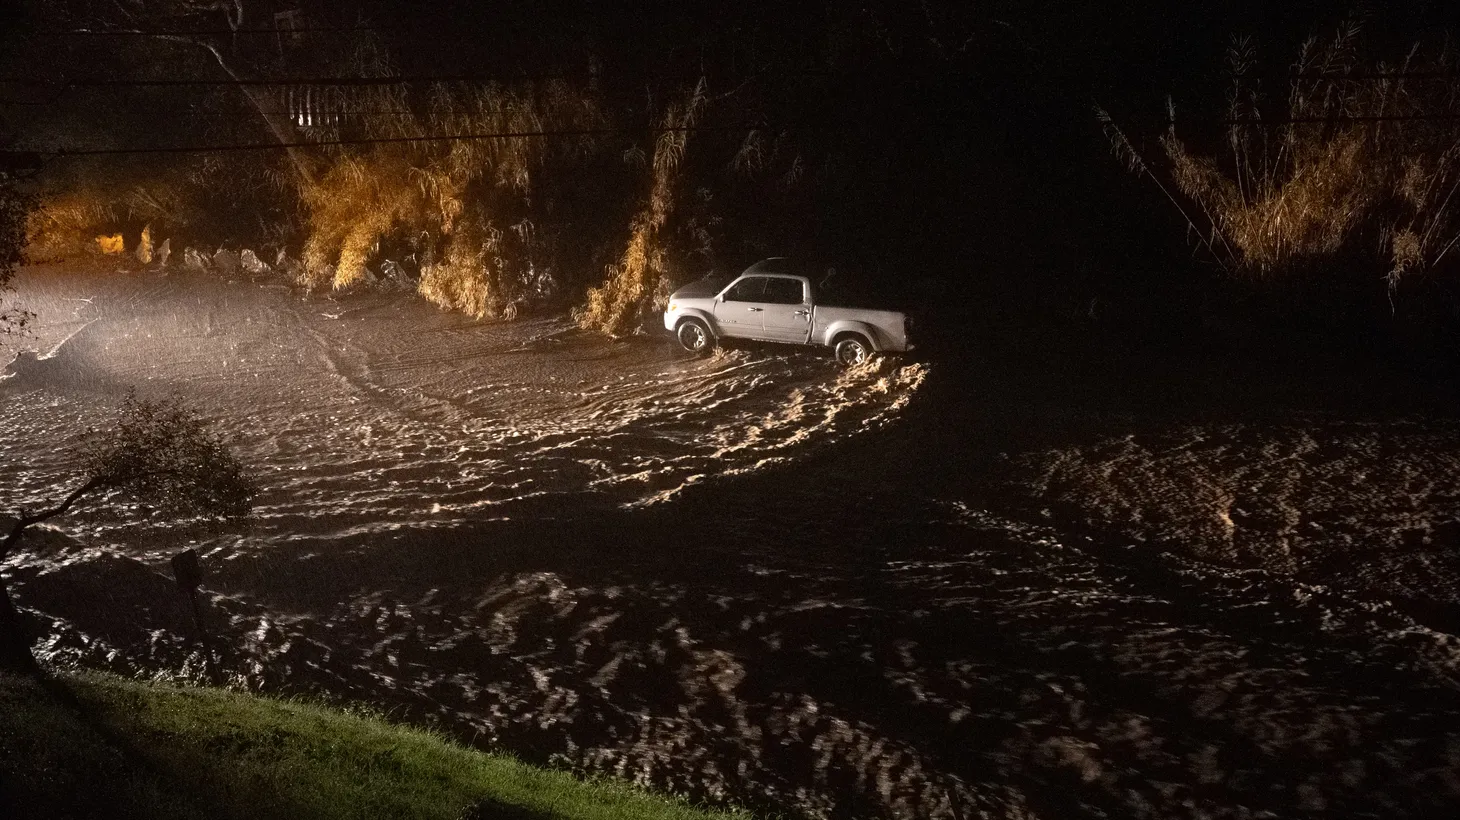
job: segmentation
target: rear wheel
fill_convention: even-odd
[[[706,325],[698,319],[687,319],[678,326],[676,333],[676,337],[680,345],[685,351],[698,355],[706,353],[713,346],[713,339]]]
[[[839,338],[834,344],[833,348],[835,357],[840,364],[848,367],[864,363],[870,359],[874,352],[868,342],[863,337],[853,334],[849,334]]]

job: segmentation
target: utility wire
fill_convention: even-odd
[[[1174,119],[1163,116],[1130,116],[1124,120],[1148,123],[1154,121],[1164,126],[1199,125],[1277,125],[1300,124],[1331,124],[1357,122],[1449,121],[1460,120],[1460,112],[1448,113],[1396,115],[1340,115],[1300,117],[1246,118],[1226,118],[1178,117]]]
[[[336,139],[329,140],[198,146],[164,146],[156,147],[58,150],[20,152],[0,151],[0,157],[9,154],[38,154],[55,158],[83,156],[230,152],[379,144],[393,144],[523,138],[575,137],[630,133],[717,132],[730,132],[735,133],[766,130],[766,126],[754,125],[706,126],[627,128],[606,127],[598,128],[413,136],[405,137]]]
[[[1441,113],[1435,114],[1389,115],[1349,115],[1302,117],[1289,117],[1269,119],[1261,118],[1242,118],[1217,120],[1216,123],[1226,125],[1298,124],[1309,123],[1374,122],[1409,121],[1447,121],[1460,120],[1460,113]],[[1178,123],[1183,121],[1178,119]]]
[[[89,78],[66,80],[18,77],[0,77],[0,84],[51,87],[164,87],[183,86],[366,86],[403,85],[429,83],[457,83],[514,80],[531,80],[585,78],[589,76],[587,71],[575,73],[559,73],[534,75],[504,73],[492,74],[430,75],[367,77],[312,77],[269,79],[123,79]]]
[[[1324,73],[1299,73],[1280,75],[1258,75],[1232,76],[1223,78],[1230,81],[1267,81],[1271,82],[1308,81],[1365,81],[1415,78],[1446,79],[1460,78],[1460,71],[1405,71],[1383,72],[1353,72],[1340,74]]]
[[[174,36],[248,35],[285,36],[302,33],[377,33],[381,30],[371,26],[302,26],[291,28],[192,29],[182,30],[106,30],[102,29],[44,30],[23,30],[15,31],[18,35],[51,38],[82,37],[129,37]]]
[[[1202,126],[1328,124],[1359,122],[1451,121],[1460,120],[1460,111],[1443,113],[1370,115],[1320,115],[1300,117],[1245,117],[1241,118],[1186,116],[1171,118],[1165,115],[1128,115],[1122,120],[1139,124],[1158,124],[1162,126]],[[429,117],[428,113],[407,109],[383,109],[365,108],[334,110],[263,110],[247,107],[232,111],[212,109],[174,108],[126,109],[127,114],[144,116],[214,118],[232,117],[243,121],[257,116],[358,118],[363,117]],[[464,135],[462,139],[568,134],[577,132],[544,131],[503,134]],[[54,103],[30,103],[0,100],[0,105],[45,105]],[[710,130],[746,130],[754,126],[724,128],[706,127]],[[606,132],[626,132],[646,129],[610,128]],[[453,139],[458,137],[443,136],[438,139]]]
[[[582,79],[591,79],[594,75],[587,70],[538,74],[521,72],[476,73],[445,75],[399,75],[372,77],[301,77],[258,79],[136,79],[88,78],[64,80],[29,77],[0,77],[0,85],[34,86],[52,88],[101,87],[208,87],[241,86],[275,87],[290,86],[385,86],[436,83],[466,83]],[[864,72],[833,71],[824,69],[785,69],[758,71],[746,76],[750,78],[773,76],[816,77],[849,76]],[[642,72],[608,73],[599,76],[603,79],[643,78],[648,79],[678,79],[697,78],[708,73],[700,70],[680,72]]]
[[[628,128],[618,127],[412,136],[402,137],[334,139],[328,140],[195,146],[159,146],[153,147],[59,150],[23,152],[0,152],[0,156],[22,153],[47,155],[55,158],[87,156],[232,152],[386,144],[398,144],[526,138],[558,138],[628,134],[688,132],[740,133],[767,130],[766,125],[735,125],[731,126],[703,126]],[[1416,120],[1460,120],[1460,114],[1440,115],[1396,115],[1365,117],[1295,118],[1268,120],[1176,120],[1177,124],[1256,124],[1325,123],[1348,121],[1366,122]]]
[[[24,86],[54,89],[87,88],[206,87],[372,87],[435,84],[453,84],[590,79],[593,74],[583,71],[545,73],[507,72],[428,75],[401,75],[370,77],[303,77],[247,79],[121,79],[92,77],[66,80],[30,77],[0,77],[0,85]],[[1460,73],[1409,72],[1401,74],[1346,76],[1294,76],[1282,78],[1281,82],[1385,82],[1400,79],[1460,80]],[[874,73],[870,71],[816,69],[782,69],[755,72],[751,77],[843,78]],[[622,79],[627,76],[649,79],[684,79],[702,76],[707,72],[695,70],[682,72],[610,74],[602,75],[602,79]],[[8,104],[26,105],[31,103],[17,101]]]

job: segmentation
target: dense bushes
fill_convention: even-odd
[[[556,273],[556,249],[535,241],[534,221],[552,219],[553,183],[543,177],[569,174],[594,145],[588,133],[600,127],[603,120],[594,97],[561,81],[459,88],[438,85],[420,101],[395,88],[370,94],[367,106],[387,113],[360,118],[362,136],[383,142],[338,148],[321,160],[322,172],[300,186],[307,213],[302,275],[306,284],[346,287],[360,278],[367,265],[391,250],[409,258],[420,277],[420,293],[435,303],[480,317],[500,317]],[[515,136],[448,140],[424,139],[440,134],[467,135],[511,134]],[[571,136],[547,138],[534,135],[558,131]]]

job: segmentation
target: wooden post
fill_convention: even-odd
[[[221,683],[220,677],[209,637],[203,625],[200,605],[198,599],[198,589],[203,579],[198,555],[195,549],[188,549],[172,557],[170,562],[178,589],[188,597],[197,639],[204,651],[205,667],[210,679],[215,685]]]

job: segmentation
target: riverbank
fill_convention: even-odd
[[[374,716],[348,713],[299,701],[278,700],[223,690],[142,683],[96,673],[65,674],[44,682],[0,674],[0,814],[13,817],[260,818],[511,818],[518,820],[641,818],[700,820],[741,816],[706,812],[608,780],[584,782],[500,756],[469,750],[429,732],[398,726]]]

